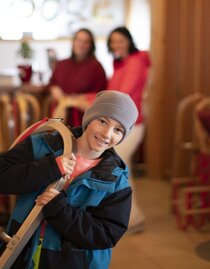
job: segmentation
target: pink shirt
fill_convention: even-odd
[[[84,158],[79,154],[77,154],[75,155],[76,159],[76,163],[73,172],[70,177],[70,178],[66,183],[64,187],[64,189],[66,189],[72,180],[79,175],[90,169],[98,164],[101,160],[102,159],[97,159],[93,160]]]

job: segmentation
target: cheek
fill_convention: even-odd
[[[113,45],[113,50],[117,50],[118,51],[122,49],[122,46],[120,45],[115,45],[114,47]]]
[[[117,135],[113,137],[113,144],[116,145],[123,139],[123,135]]]
[[[97,132],[96,128],[93,127],[95,126],[89,125],[88,126],[86,130],[86,140],[89,142],[93,141],[96,133]]]
[[[127,43],[123,43],[121,46],[121,50],[126,51],[128,51],[128,47],[129,48]]]

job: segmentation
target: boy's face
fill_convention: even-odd
[[[86,137],[88,145],[90,150],[102,153],[107,149],[112,147],[119,143],[122,139],[124,135],[125,131],[121,124],[114,120],[110,118],[105,117],[101,117],[99,118],[94,120],[89,123],[86,130]]]

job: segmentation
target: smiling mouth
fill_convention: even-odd
[[[110,144],[109,143],[105,141],[104,140],[99,138],[96,136],[95,136],[97,143],[102,146],[106,146]]]

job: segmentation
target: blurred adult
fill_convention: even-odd
[[[94,37],[91,31],[85,28],[82,28],[76,32],[73,38],[72,46],[72,50],[70,58],[59,61],[56,64],[51,78],[48,87],[54,100],[58,101],[60,99],[65,95],[69,95],[73,97],[78,98],[78,93],[82,99],[82,95],[89,94],[93,92],[96,93],[100,91],[105,89],[107,84],[106,75],[104,70],[100,62],[96,59],[95,55],[95,51],[96,47],[95,44]],[[70,109],[68,116],[68,124],[73,126],[80,125],[82,118],[83,114],[81,111],[74,109]],[[83,98],[84,102],[87,99]],[[85,109],[87,105],[84,104]]]
[[[144,132],[143,116],[142,111],[142,101],[143,93],[148,76],[148,72],[151,65],[150,57],[147,51],[141,51],[135,46],[132,35],[127,28],[123,26],[124,27],[119,27],[113,30],[108,37],[107,44],[109,52],[113,54],[113,76],[108,80],[107,90],[117,90],[129,94],[135,103],[139,111],[139,116],[133,130],[132,134],[119,145],[115,147],[122,158],[129,167],[132,172],[131,160],[133,154],[142,141]],[[131,215],[129,225],[129,232],[132,233],[143,231],[145,224],[145,216],[138,204],[136,192],[134,186],[132,173],[130,175],[130,181],[132,186],[133,192]]]

